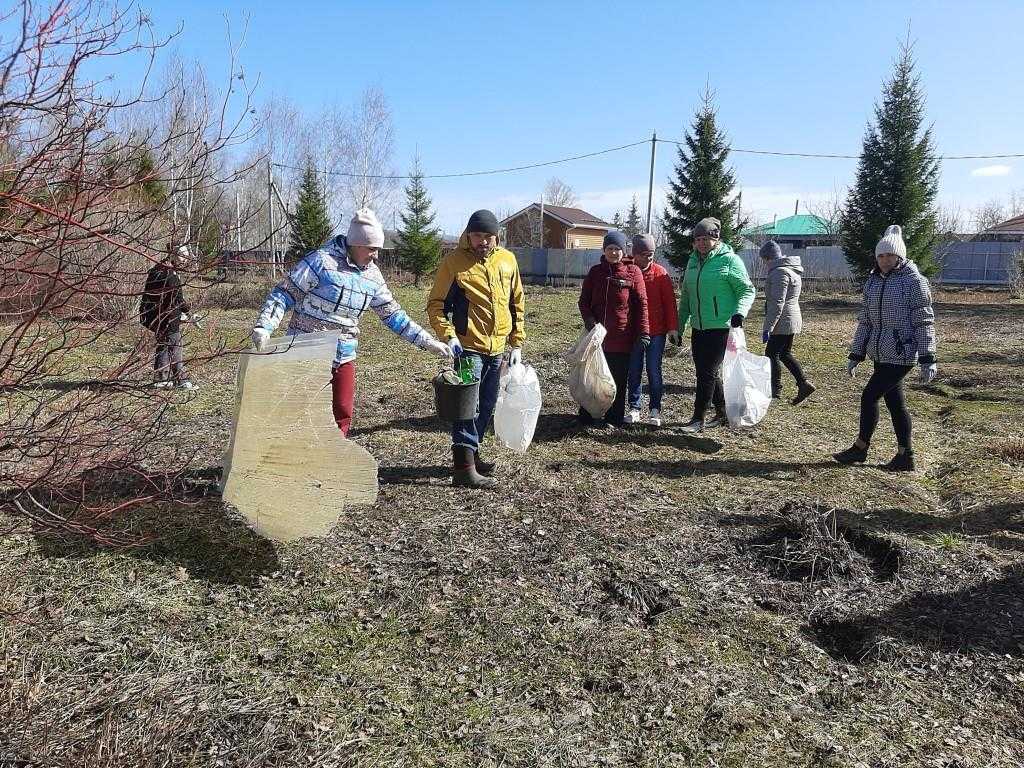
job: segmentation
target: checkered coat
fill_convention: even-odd
[[[919,363],[925,365],[935,361],[935,348],[934,315],[929,283],[912,261],[904,259],[887,275],[882,275],[877,268],[870,273],[864,285],[863,302],[849,356],[853,360],[861,361],[868,357],[879,363],[909,366]]]

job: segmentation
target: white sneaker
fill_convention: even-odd
[[[194,390],[198,389],[197,385],[189,380],[183,380],[185,381],[178,382],[175,386],[181,389],[190,390]]]
[[[169,388],[173,386],[173,382],[168,380],[161,380],[153,382],[152,386],[155,388]]]
[[[628,424],[635,424],[641,422],[641,412],[637,409],[631,409],[625,414],[624,422]]]
[[[661,413],[659,409],[652,409],[649,414],[647,422],[653,426],[661,426],[662,422]]]

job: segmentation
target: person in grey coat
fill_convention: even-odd
[[[929,282],[908,259],[900,225],[893,225],[887,228],[875,251],[877,266],[870,272],[864,285],[862,305],[847,365],[847,373],[852,379],[856,366],[870,356],[875,368],[862,394],[858,437],[852,447],[833,455],[842,464],[862,463],[866,460],[871,438],[879,417],[878,401],[883,398],[890,413],[897,439],[898,454],[882,468],[891,471],[912,471],[915,467],[911,438],[912,430],[911,418],[904,399],[902,381],[917,363],[920,367],[920,381],[930,383],[937,374],[934,316]]]
[[[769,240],[759,249],[766,276],[765,288],[766,301],[762,340],[766,344],[765,353],[771,364],[772,398],[782,398],[782,376],[780,363],[786,367],[796,380],[798,389],[796,397],[791,401],[793,405],[800,404],[817,389],[805,376],[800,365],[792,353],[793,338],[802,331],[802,317],[799,302],[802,284],[803,269],[799,255],[784,255],[780,247],[774,240]]]

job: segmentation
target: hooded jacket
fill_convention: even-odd
[[[589,327],[599,322],[608,330],[602,346],[607,353],[630,353],[641,335],[650,335],[649,307],[644,276],[635,264],[624,261],[609,263],[602,254],[600,262],[590,269],[583,283],[578,304],[582,318]]]
[[[176,333],[180,331],[181,315],[190,311],[189,306],[185,299],[181,281],[176,271],[166,262],[160,262],[149,270],[140,304],[140,321],[143,326],[157,334]]]
[[[901,259],[895,268],[885,276],[876,268],[869,273],[863,288],[863,302],[849,356],[851,360],[861,361],[868,357],[879,363],[909,366],[919,363],[925,365],[935,362],[934,315],[929,283],[912,261]]]
[[[765,283],[766,302],[763,330],[769,334],[784,335],[796,335],[802,332],[802,317],[799,302],[801,292],[803,267],[799,255],[783,255],[768,262]]]
[[[733,315],[738,314],[745,317],[749,312],[756,294],[744,264],[727,243],[720,243],[702,259],[697,251],[693,250],[684,272],[679,305],[678,328],[683,331],[689,321],[695,330],[726,329],[730,327],[730,320]]]
[[[270,291],[255,325],[272,333],[288,310],[293,310],[288,329],[290,335],[323,331],[339,331],[335,364],[339,365],[354,360],[357,355],[360,317],[368,309],[373,310],[386,327],[407,341],[423,349],[433,338],[408,316],[390,291],[378,266],[372,262],[365,267],[359,267],[348,258],[346,236],[338,235],[320,248],[308,254]]]
[[[440,339],[446,341],[456,336],[464,349],[488,356],[501,355],[507,346],[521,347],[525,339],[524,291],[517,260],[513,253],[498,246],[481,260],[470,247],[468,234],[463,232],[456,249],[445,257],[438,269],[428,300],[427,311],[430,323]]]

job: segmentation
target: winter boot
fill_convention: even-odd
[[[848,465],[865,462],[867,458],[868,447],[860,448],[855,444],[843,451],[833,454],[835,460],[841,464]]]
[[[477,473],[485,477],[492,477],[496,468],[496,463],[483,460],[480,456],[479,450],[474,453],[474,462]]]
[[[798,385],[798,391],[796,396],[791,402],[792,405],[797,405],[806,399],[816,391],[816,387],[811,381],[804,381]]]
[[[496,487],[497,481],[492,478],[484,477],[477,472],[474,459],[476,454],[472,449],[464,446],[453,446],[453,472],[452,485],[460,487],[483,488],[490,489]]]
[[[704,421],[701,419],[694,418],[680,427],[680,431],[687,433],[701,433],[704,429]]]
[[[704,425],[707,428],[713,428],[725,426],[729,425],[727,414],[723,411],[716,410],[714,416],[706,421]]]
[[[915,470],[914,453],[910,450],[896,453],[895,457],[882,467],[885,471],[894,472],[909,472]]]

